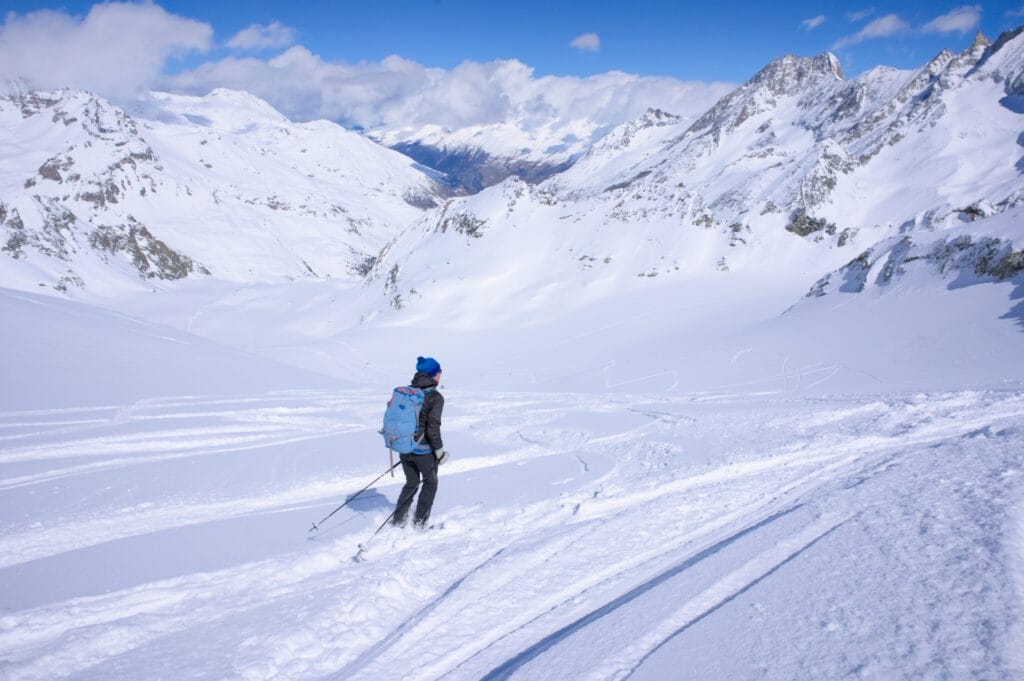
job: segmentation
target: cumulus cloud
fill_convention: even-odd
[[[596,52],[600,50],[600,37],[595,33],[585,33],[578,36],[571,41],[569,45],[581,51],[585,51]]]
[[[823,15],[819,15],[812,18],[806,19],[801,22],[801,26],[807,31],[811,31],[823,24],[828,19]]]
[[[866,40],[887,37],[901,33],[910,29],[910,25],[895,14],[890,14],[874,20],[866,25],[863,29],[855,34],[843,37],[834,43],[833,49],[839,49],[858,44]]]
[[[291,45],[295,42],[295,30],[275,21],[267,25],[253,24],[239,32],[226,43],[228,47],[236,50],[251,51],[273,48],[279,48]]]
[[[609,127],[640,115],[650,106],[685,116],[697,117],[733,88],[734,84],[693,82],[612,72],[586,77],[535,76],[532,68],[516,60],[498,60],[484,63],[467,61],[451,69],[433,68],[397,56],[355,64],[327,61],[298,44],[268,58],[236,54],[168,75],[165,68],[170,58],[211,48],[214,31],[207,24],[172,15],[152,3],[108,3],[94,6],[84,18],[50,10],[8,15],[0,27],[0,84],[5,78],[20,79],[39,89],[71,87],[89,90],[116,100],[133,99],[151,88],[201,96],[222,87],[252,92],[295,120],[330,119],[351,128],[414,132],[426,126],[452,129],[506,122],[528,131],[563,125],[572,130],[574,120]],[[231,40],[236,48],[253,49],[286,35],[287,27],[270,25],[247,28]],[[578,134],[591,134],[595,128],[583,125]]]
[[[847,19],[851,22],[857,23],[864,20],[870,16],[875,12],[875,8],[871,7],[863,10],[847,12],[846,15]]]
[[[510,121],[529,128],[587,118],[599,125],[614,125],[642,114],[649,107],[656,107],[682,115],[697,116],[733,88],[733,84],[690,82],[664,77],[644,77],[614,71],[584,78],[555,76],[535,77],[532,68],[516,60],[498,60],[484,63],[467,61],[450,70],[428,67],[397,56],[355,65],[327,61],[297,45],[270,60],[231,58],[209,63],[166,79],[165,89],[202,96],[217,86],[249,91],[266,100],[294,120],[329,119],[350,127],[369,129],[416,129],[430,125],[452,129]]]
[[[84,18],[49,10],[34,11],[23,15],[8,13],[0,27],[0,81],[21,80],[33,88],[48,89],[71,87],[86,89],[114,98],[133,96],[150,87],[159,78],[167,59],[194,51],[205,52],[211,44],[213,29],[208,24],[174,15],[151,3],[107,3],[94,5]]]
[[[964,34],[978,27],[980,23],[982,9],[980,5],[970,5],[959,7],[944,15],[937,17],[923,26],[922,31],[929,33],[957,33]]]

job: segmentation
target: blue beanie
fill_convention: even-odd
[[[417,358],[416,371],[422,372],[428,375],[433,376],[441,372],[441,365],[433,358],[425,358],[421,356]]]

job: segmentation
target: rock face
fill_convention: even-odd
[[[85,283],[74,271],[74,263],[84,251],[93,251],[103,259],[120,258],[132,264],[142,278],[179,279],[194,273],[207,273],[204,267],[156,237],[126,209],[127,197],[156,192],[157,178],[164,171],[154,151],[140,134],[137,125],[125,112],[83,92],[61,92],[48,95],[33,92],[0,102],[0,109],[9,125],[12,117],[20,114],[21,129],[42,136],[46,143],[33,150],[36,156],[50,153],[23,182],[20,190],[6,187],[0,205],[0,224],[5,232],[3,251],[15,259],[30,259],[34,256],[47,256],[55,270],[63,269],[55,286],[63,291],[69,283]],[[7,161],[26,161],[25,170],[35,165],[26,158]]]
[[[956,237],[920,242],[909,236],[895,237],[876,244],[856,257],[846,265],[820,279],[808,292],[807,297],[818,297],[837,292],[858,293],[870,288],[885,288],[906,277],[912,268],[947,280],[951,288],[993,281],[1012,281],[1024,285],[1024,249],[1015,250],[1012,242],[1006,239],[987,236],[978,238],[962,235]]]
[[[5,158],[0,195],[0,254],[14,260],[1,268],[0,285],[27,286],[26,276],[45,286],[87,285],[103,269],[130,271],[144,283],[210,275],[237,281],[318,276],[346,276],[400,228],[437,204],[440,187],[403,157],[328,122],[294,125],[265,103],[244,93],[217,91],[202,99],[155,94],[146,109],[132,114],[88,93],[68,90],[51,93],[34,92],[0,99],[0,142],[20,151]]]

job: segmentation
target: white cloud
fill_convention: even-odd
[[[97,5],[84,17],[53,11],[39,11],[21,15],[9,13],[0,25],[0,85],[7,78],[24,78],[30,86],[45,89],[68,87],[86,89],[117,100],[132,98],[149,89],[204,95],[216,87],[244,90],[264,99],[294,120],[330,119],[351,127],[400,129],[435,125],[450,129],[510,121],[529,129],[587,119],[601,126],[611,126],[642,114],[650,106],[686,116],[697,116],[732,89],[734,84],[693,82],[612,72],[586,77],[535,77],[532,68],[518,61],[465,62],[452,69],[431,68],[394,55],[377,62],[353,64],[325,61],[302,46],[294,46],[271,58],[231,56],[171,75],[163,70],[171,57],[211,48],[214,30],[207,24],[173,15],[151,3],[109,3]],[[251,34],[256,37],[276,34],[265,26]],[[236,45],[255,45],[238,35]]]
[[[978,27],[980,23],[982,9],[980,5],[965,5],[957,8],[944,15],[937,17],[923,26],[922,31],[928,33],[957,33],[964,34]]]
[[[530,67],[516,60],[498,60],[485,63],[467,61],[450,70],[430,68],[394,55],[379,61],[354,65],[326,61],[299,45],[269,60],[228,58],[167,79],[164,88],[202,96],[217,86],[249,91],[264,99],[294,120],[331,119],[349,127],[372,129],[408,127],[414,130],[429,124],[451,129],[515,120],[526,128],[587,118],[601,125],[614,125],[642,114],[650,106],[679,114],[697,116],[733,88],[733,84],[690,82],[664,77],[643,77],[614,71],[585,78],[549,76],[537,78]]]
[[[910,25],[895,14],[890,14],[874,20],[868,24],[860,31],[855,34],[841,38],[833,44],[833,49],[839,49],[861,43],[866,40],[887,37],[905,32],[910,29]]]
[[[828,18],[823,15],[819,15],[809,19],[802,20],[801,25],[806,31],[811,31],[823,24]]]
[[[870,16],[875,12],[875,8],[871,7],[863,10],[847,12],[846,16],[849,21],[856,23],[864,20]]]
[[[582,51],[596,52],[600,50],[600,37],[595,33],[584,33],[573,39],[569,44],[570,46]]]
[[[238,50],[258,50],[270,48],[278,48],[288,46],[295,42],[295,30],[275,21],[267,25],[253,24],[241,31],[227,42],[227,47]]]
[[[20,15],[9,12],[0,26],[0,80],[23,79],[33,88],[48,89],[72,87],[90,90],[111,97],[130,97],[150,87],[159,77],[168,58],[194,51],[204,52],[209,48],[214,30],[207,24],[174,15],[151,3],[107,3],[94,5],[84,18],[54,11],[42,10]]]

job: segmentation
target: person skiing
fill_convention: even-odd
[[[415,439],[418,445],[414,452],[399,454],[406,480],[398,499],[392,521],[393,525],[400,526],[405,524],[409,510],[422,478],[422,487],[415,510],[414,525],[420,528],[425,527],[430,515],[438,483],[438,466],[446,461],[447,453],[444,448],[440,430],[444,396],[436,390],[441,378],[441,365],[432,357],[418,357],[415,374],[409,386],[425,391],[423,403],[419,413]]]

